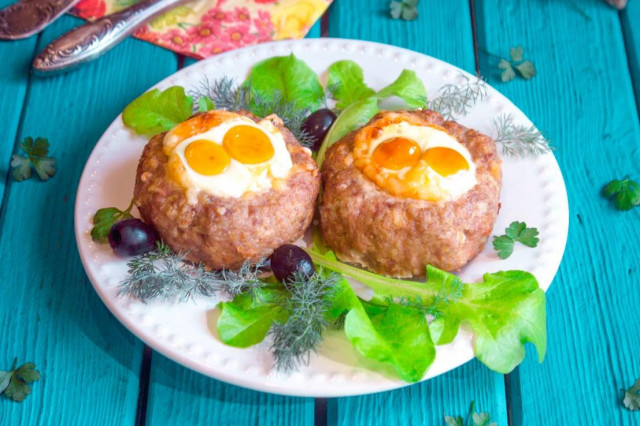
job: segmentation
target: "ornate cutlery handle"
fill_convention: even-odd
[[[73,6],[78,0],[21,0],[1,10],[0,11],[0,40],[14,40],[28,37],[40,31]]]
[[[85,24],[68,32],[48,45],[33,61],[33,67],[36,71],[46,73],[64,70],[81,63],[92,60],[105,53],[135,31],[138,27],[166,10],[188,1],[189,0],[144,0],[118,12]]]

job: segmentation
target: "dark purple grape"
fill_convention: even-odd
[[[148,252],[155,249],[158,236],[153,227],[136,218],[121,220],[111,227],[108,237],[110,245],[116,254],[121,257],[134,256]]]
[[[320,109],[309,115],[304,121],[301,126],[301,130],[308,134],[313,143],[312,150],[318,151],[327,132],[337,117],[331,110],[326,108],[324,109]]]
[[[284,283],[292,281],[296,273],[301,273],[307,278],[312,276],[315,272],[315,267],[309,255],[304,250],[297,246],[290,244],[286,244],[277,248],[270,257],[272,271],[277,279]]]

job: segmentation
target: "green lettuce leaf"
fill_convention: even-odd
[[[491,369],[503,374],[509,373],[524,360],[525,353],[524,344],[528,342],[533,343],[537,350],[540,363],[546,355],[546,309],[545,294],[532,274],[521,271],[503,271],[498,273],[485,274],[481,283],[465,285],[463,296],[449,307],[450,314],[469,325],[474,334],[474,351],[477,358]]]
[[[249,84],[253,91],[263,99],[270,100],[274,99],[276,92],[281,95],[283,101],[294,102],[298,108],[314,111],[324,103],[324,90],[320,83],[316,74],[304,61],[298,59],[293,54],[286,56],[269,58],[259,63],[253,67],[245,84]]]
[[[336,108],[343,109],[356,102],[374,95],[375,91],[369,87],[364,82],[364,77],[362,68],[356,63],[350,60],[342,60],[332,64],[329,68],[327,87],[331,94],[332,98],[337,101]]]
[[[421,310],[391,302],[387,307],[377,307],[370,305],[369,309],[363,308],[362,304],[354,306],[346,316],[344,326],[345,334],[357,350],[363,355],[369,358],[392,365],[403,380],[410,382],[416,382],[421,379],[435,358],[435,347],[431,339],[425,315]]]
[[[189,118],[193,112],[193,99],[185,94],[184,88],[180,86],[173,86],[161,92],[158,88],[145,93],[130,103],[123,111],[122,118],[125,125],[141,135],[154,135],[171,129],[181,122]]]
[[[316,159],[319,167],[323,164],[327,148],[352,131],[364,125],[380,111],[378,102],[393,96],[401,98],[409,108],[414,109],[426,106],[427,98],[426,90],[422,82],[412,70],[403,70],[399,77],[392,83],[375,94],[356,101],[348,105],[338,117],[326,135],[320,148]],[[348,96],[351,100],[361,95],[368,87],[361,81],[362,87],[358,84],[360,77],[357,70],[351,69],[347,74],[359,89],[356,90],[357,96]]]
[[[358,280],[375,291],[375,300],[401,300],[414,307],[420,307],[435,314],[436,318],[430,329],[434,332],[433,340],[443,345],[452,341],[461,325],[469,327],[474,335],[474,352],[478,359],[493,370],[505,374],[511,372],[523,359],[525,354],[524,343],[534,343],[541,363],[546,353],[546,301],[544,292],[533,275],[523,271],[506,271],[485,274],[481,283],[464,284],[454,275],[431,266],[427,267],[427,281],[423,283],[390,278],[372,273],[335,260],[335,256],[323,255],[313,251],[308,251],[315,263]]]
[[[236,347],[245,348],[261,342],[266,336],[274,321],[282,322],[286,320],[288,313],[275,303],[281,298],[286,296],[286,291],[282,289],[259,288],[254,290],[252,294],[244,293],[237,296],[230,302],[221,302],[218,306],[221,312],[217,325],[217,330],[221,339],[225,344]]]
[[[375,97],[370,97],[354,103],[347,107],[338,117],[327,133],[320,149],[319,149],[316,161],[320,168],[325,158],[328,147],[350,132],[364,125],[374,116],[379,112],[378,101]]]
[[[435,358],[435,347],[431,339],[425,315],[421,310],[391,302],[385,306],[380,306],[363,301],[357,296],[346,279],[342,277],[331,301],[329,315],[331,319],[336,319],[347,312],[344,321],[344,330],[347,337],[359,353],[368,358],[391,365],[402,379],[409,382],[419,381],[433,362]],[[335,255],[329,251],[326,257],[335,259]]]
[[[419,79],[414,71],[405,69],[395,81],[388,86],[376,93],[375,97],[379,99],[384,99],[393,96],[399,97],[404,100],[407,105],[411,108],[417,108],[426,107],[427,101],[427,93],[422,81]]]

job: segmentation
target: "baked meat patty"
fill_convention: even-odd
[[[256,261],[269,256],[277,246],[295,241],[302,236],[311,222],[320,184],[318,169],[308,150],[303,148],[277,116],[267,117],[282,134],[293,164],[286,178],[264,191],[247,193],[241,197],[219,197],[202,192],[198,193],[196,202],[190,202],[183,187],[168,176],[167,171],[168,156],[163,151],[164,133],[154,136],[145,147],[138,165],[134,194],[134,200],[144,220],[155,227],[160,236],[173,250],[186,252],[188,260],[203,263],[206,267],[214,269],[238,269],[245,260]],[[247,112],[238,112],[256,122],[260,119]]]
[[[403,114],[418,123],[440,126],[467,148],[476,167],[476,186],[451,201],[427,201],[423,199],[401,197],[392,195],[367,178],[355,165],[353,156],[355,131],[347,135],[329,148],[322,167],[323,193],[320,208],[321,229],[325,241],[341,260],[361,265],[377,273],[402,278],[425,276],[427,263],[448,271],[457,270],[474,258],[484,247],[495,223],[499,209],[499,197],[501,186],[501,162],[494,142],[490,137],[451,121],[445,121],[441,115],[433,111],[410,111],[382,112],[372,119],[370,123],[393,114]]]

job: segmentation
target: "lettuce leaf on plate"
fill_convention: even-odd
[[[328,147],[352,131],[364,125],[380,111],[379,102],[392,97],[397,97],[403,100],[410,110],[427,106],[427,94],[423,83],[412,70],[403,70],[400,75],[395,81],[376,93],[372,93],[367,97],[362,97],[371,90],[364,83],[362,75],[362,69],[352,61],[340,61],[340,66],[333,70],[333,82],[350,82],[356,88],[350,92],[333,89],[330,83],[328,87],[333,96],[338,102],[338,108],[344,108],[326,135],[317,155],[317,161],[319,168],[323,163]],[[332,80],[331,67],[335,65],[330,66],[329,84]],[[338,88],[343,86],[339,83]]]
[[[343,109],[356,102],[367,98],[375,94],[375,91],[365,84],[363,70],[358,64],[350,60],[342,60],[333,63],[329,68],[327,86],[332,98],[337,101],[336,108]]]
[[[274,57],[264,60],[253,67],[246,82],[255,94],[266,100],[273,100],[278,92],[283,101],[294,103],[297,108],[316,111],[325,101],[324,90],[320,83],[316,74],[304,61],[298,59],[292,54],[288,56]]]
[[[481,283],[464,284],[454,275],[431,266],[427,267],[427,281],[423,283],[394,279],[371,273],[336,260],[330,251],[324,255],[311,251],[310,255],[315,263],[352,277],[371,288],[375,293],[374,300],[379,301],[399,300],[412,307],[420,308],[436,317],[431,327],[436,341],[440,344],[449,343],[455,338],[460,325],[467,326],[474,333],[474,352],[478,359],[491,369],[504,374],[508,373],[521,363],[525,355],[524,344],[528,342],[533,343],[537,350],[539,361],[543,360],[546,353],[546,301],[544,292],[533,275],[523,271],[506,271],[485,274]]]
[[[143,135],[154,135],[171,129],[181,122],[189,118],[193,112],[193,99],[185,94],[185,89],[180,86],[173,86],[163,91],[156,89],[150,90],[134,100],[125,108],[122,114],[123,121],[126,126],[133,129],[137,133]]]

